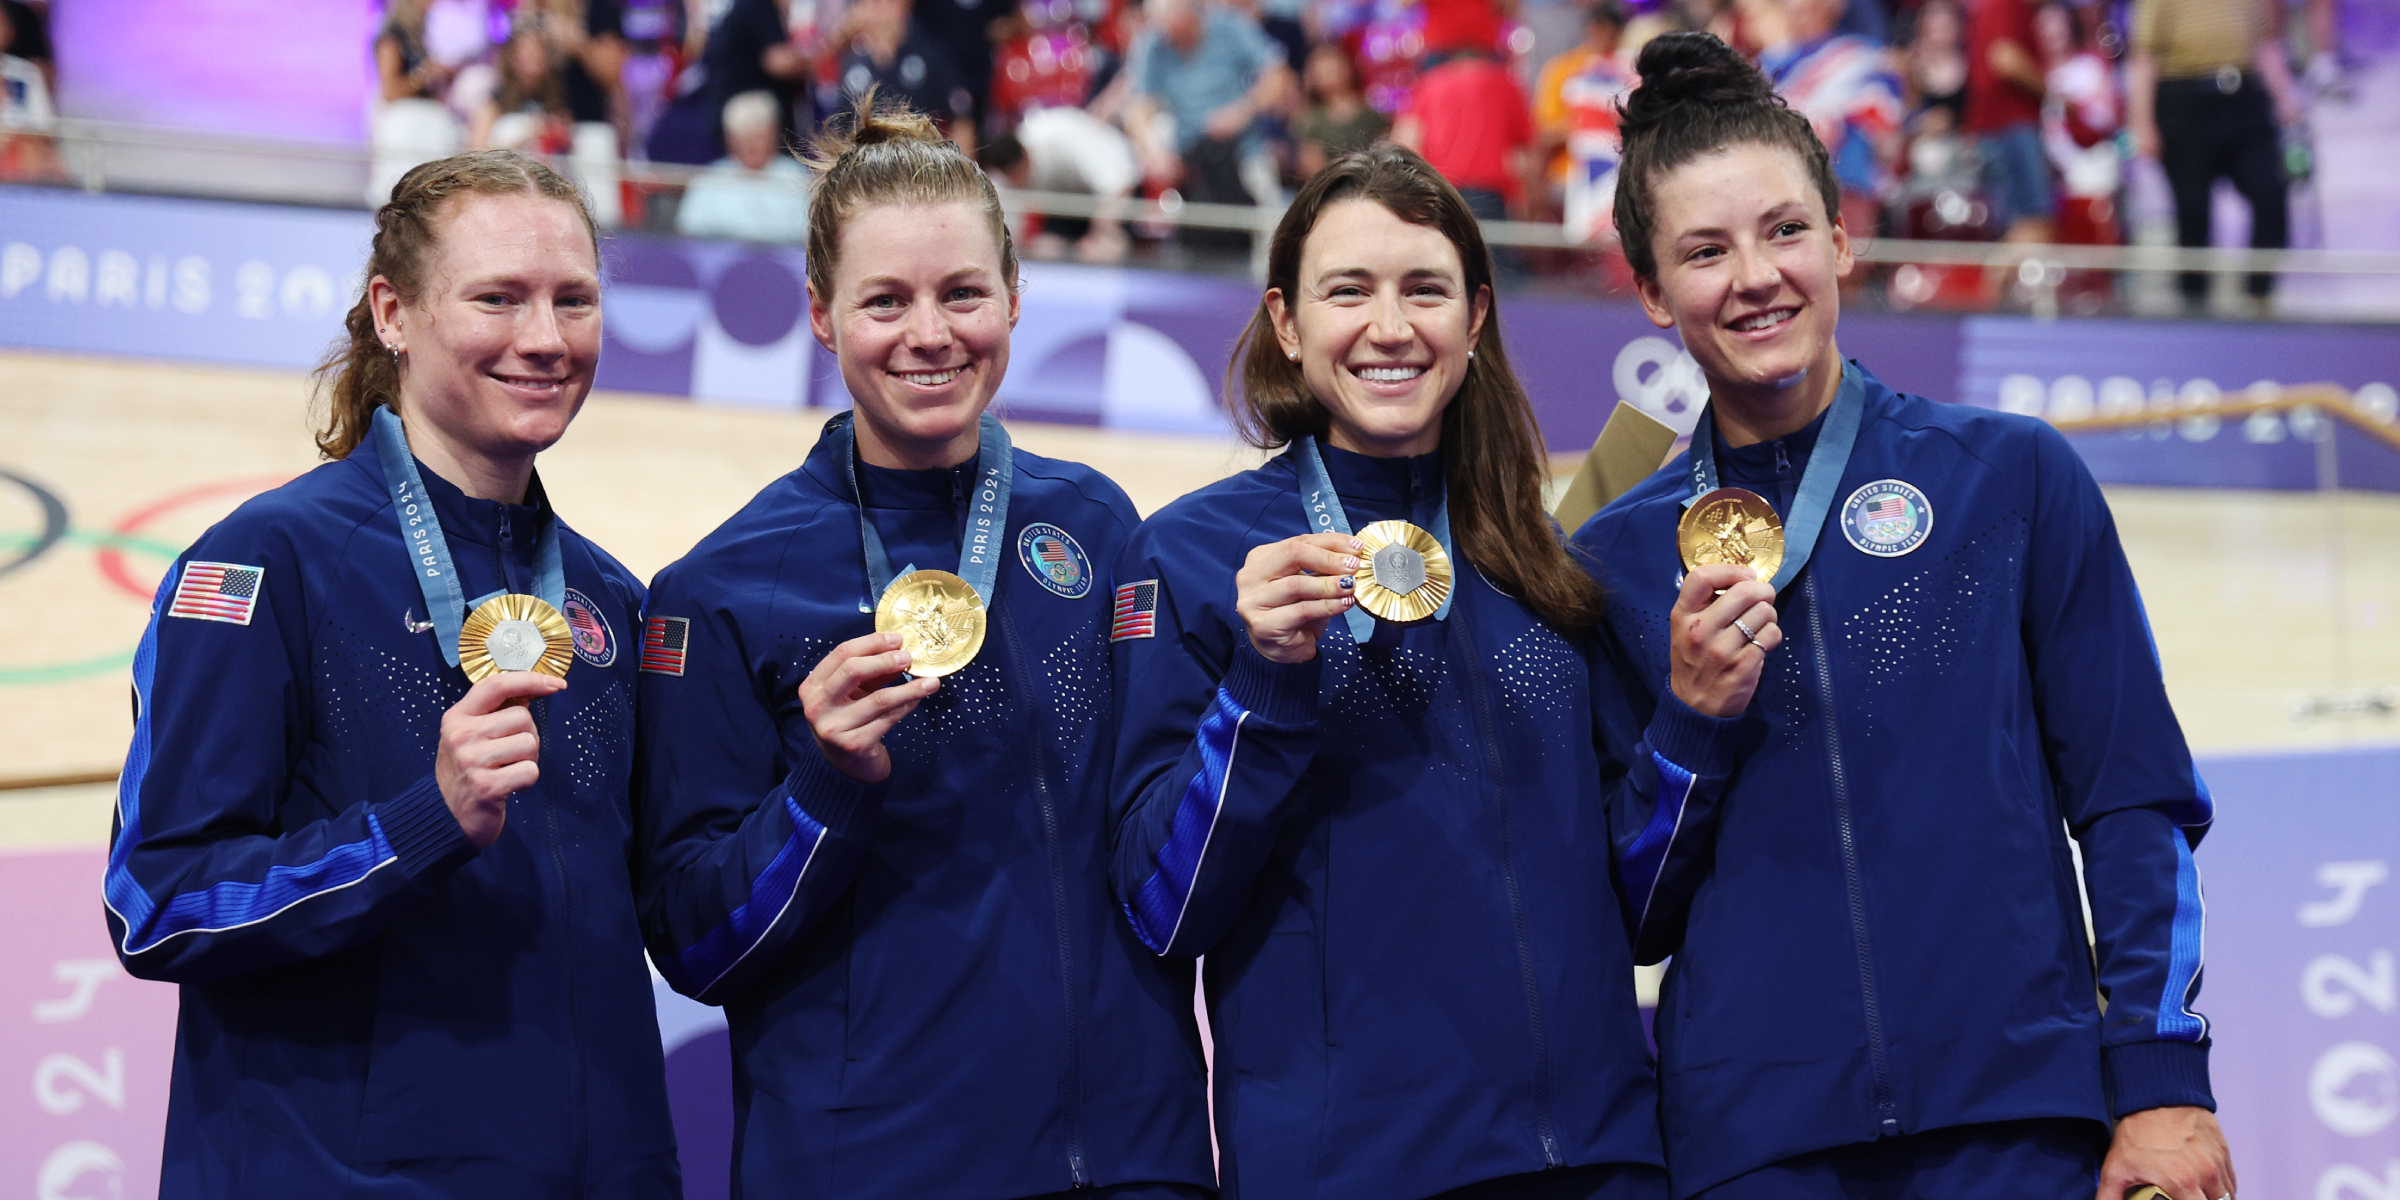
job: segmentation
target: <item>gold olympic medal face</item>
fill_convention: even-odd
[[[1783,524],[1769,503],[1757,494],[1738,488],[1720,488],[1699,498],[1685,512],[1678,526],[1678,544],[1682,560],[1687,569],[1720,564],[1753,568],[1759,580],[1771,582],[1784,557]]]
[[[983,603],[970,584],[955,574],[934,570],[919,570],[898,578],[886,589],[876,607],[875,628],[880,633],[899,633],[912,660],[908,673],[918,676],[943,676],[957,671],[972,661],[982,646],[986,632],[986,614]]]
[[[572,634],[561,612],[538,597],[521,594],[505,594],[484,602],[467,617],[460,632],[460,665],[475,683],[497,672],[531,670],[563,678],[574,659]]]
[[[1453,588],[1454,572],[1450,558],[1430,532],[1405,521],[1390,520],[1371,523],[1355,535],[1363,545],[1360,568],[1354,573],[1354,594],[1363,608],[1379,619],[1406,622],[1424,621],[1439,610]]]

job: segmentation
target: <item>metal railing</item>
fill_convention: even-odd
[[[366,145],[339,141],[261,137],[90,120],[60,120],[55,131],[67,182],[91,191],[129,190],[354,207],[366,206],[365,185],[381,159]],[[2392,281],[2390,312],[2368,313],[2370,319],[2400,319],[2400,252],[2300,249],[2283,250],[2193,249],[2151,245],[2061,245],[1858,237],[1852,244],[1860,261],[1879,267],[1979,268],[2015,283],[2034,316],[2057,316],[2059,293],[2074,272],[2153,276],[2175,273],[2387,278]],[[1283,214],[1275,207],[1186,201],[1172,193],[1153,200],[1002,188],[1003,205],[1013,214],[1071,218],[1107,217],[1155,230],[1198,229],[1253,233],[1249,264],[1254,276],[1263,277],[1266,238]],[[1482,226],[1487,242],[1500,249],[1598,257],[1617,254],[1613,244],[1579,240],[1558,224],[1487,220]],[[675,193],[707,172],[708,168],[621,160],[607,169],[614,179],[649,193]],[[760,180],[757,187],[788,186],[803,196],[806,181]],[[562,156],[556,165],[573,172],[576,163]]]

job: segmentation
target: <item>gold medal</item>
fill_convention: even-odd
[[[912,661],[908,671],[915,676],[944,676],[965,667],[976,656],[985,639],[987,618],[984,605],[972,586],[956,574],[935,570],[918,570],[898,578],[885,590],[876,607],[875,629],[883,633],[899,632]]]
[[[471,681],[478,682],[497,672],[530,670],[563,678],[575,658],[571,630],[559,610],[536,596],[506,593],[482,603],[466,619],[460,631],[460,664]]]
[[[1454,574],[1449,556],[1429,532],[1406,521],[1390,520],[1371,523],[1355,535],[1363,545],[1360,568],[1354,573],[1354,593],[1363,609],[1380,619],[1404,622],[1422,621],[1439,611],[1452,590]]]
[[[1760,581],[1771,581],[1784,559],[1783,523],[1766,499],[1741,488],[1719,488],[1700,497],[1686,510],[1678,525],[1678,550],[1687,569],[1720,564],[1752,568]]]

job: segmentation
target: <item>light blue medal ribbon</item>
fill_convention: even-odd
[[[386,405],[374,412],[372,435],[399,526],[443,657],[452,668],[460,665],[460,633],[468,608],[433,502],[426,492],[400,418]],[[552,514],[536,547],[536,596],[563,613],[565,587],[557,516]]]
[[[1001,422],[987,412],[980,417],[977,482],[971,494],[969,516],[960,547],[957,574],[972,587],[987,610],[993,606],[1000,555],[1004,542],[1013,477],[1013,446]],[[858,512],[869,592],[861,611],[872,612],[885,591],[897,577],[916,571],[913,563],[895,574],[881,539],[870,520],[858,482],[856,464],[854,413],[844,412],[830,420],[827,431],[840,436],[840,456]]]
[[[1769,586],[1780,593],[1808,562],[1852,453],[1864,408],[1864,383],[1855,365],[1845,362],[1841,382],[1803,474],[1784,528],[1784,558]],[[1683,508],[1720,487],[1713,449],[1713,415],[1712,406],[1704,408],[1690,442],[1690,466],[1693,490],[1683,503]]]
[[[1343,509],[1313,436],[1303,436],[1293,443],[1299,465],[1301,497],[1307,509],[1310,533],[1337,533],[1351,537],[1355,532]],[[1441,497],[1437,502],[1430,532],[1452,563],[1454,573],[1460,569],[1451,540],[1445,483]],[[1356,604],[1344,615],[1353,640],[1362,645],[1372,640],[1378,620]],[[1446,620],[1458,590],[1454,584],[1431,619]]]

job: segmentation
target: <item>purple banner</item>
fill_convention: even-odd
[[[2217,802],[2217,822],[2196,855],[2205,888],[2208,964],[2198,1009],[2211,1019],[2213,1085],[2245,1195],[2296,1200],[2382,1200],[2400,1196],[2400,976],[2394,972],[2400,941],[2400,793],[2400,747],[2373,750],[2215,759],[2202,765]]]
[[[1853,312],[1843,320],[1840,345],[1895,388],[2054,419],[2141,412],[2160,414],[2160,424],[2126,433],[2077,437],[2078,448],[2103,482],[2184,486],[2400,490],[2400,451],[2307,410],[2230,422],[2175,414],[2224,396],[2327,381],[2352,390],[2356,405],[2389,427],[2400,417],[2400,333],[2387,326],[2246,325],[2190,321],[2068,321]],[[0,187],[0,345],[305,369],[335,336],[354,293],[370,227],[362,213]],[[1241,279],[1029,262],[1010,369],[999,396],[1008,416],[1134,430],[1216,434],[1225,431],[1225,365],[1258,303],[1258,289]],[[846,407],[847,391],[807,328],[804,260],[797,249],[616,235],[608,239],[602,387],[781,409]],[[1502,329],[1553,452],[1580,453],[1620,400],[1687,431],[1706,398],[1706,383],[1672,331],[1657,330],[1635,305],[1515,294],[1505,298]]]
[[[371,47],[382,7],[367,0],[215,0],[200,5],[185,0],[72,0],[51,6],[52,31],[59,71],[59,109],[65,116],[266,136],[337,139],[363,143],[376,78]]]

